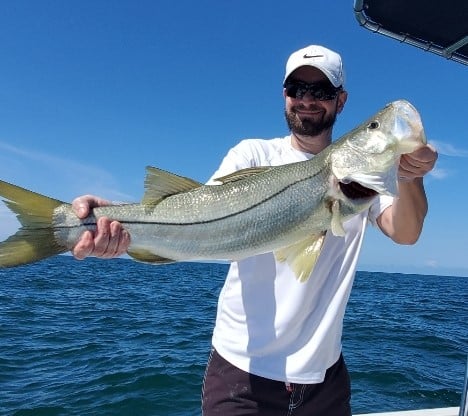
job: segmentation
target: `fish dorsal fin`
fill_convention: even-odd
[[[321,251],[325,238],[325,232],[318,235],[313,235],[304,240],[287,247],[278,250],[274,253],[276,258],[280,262],[286,262],[293,271],[297,279],[301,282],[307,281],[313,271],[314,268]]]
[[[175,260],[165,258],[157,255],[146,249],[140,248],[133,248],[135,249],[128,248],[127,254],[136,260],[141,262],[157,264],[161,264],[174,263]]]
[[[267,171],[271,169],[271,167],[253,167],[249,168],[245,168],[224,176],[214,179],[214,181],[224,184],[241,180],[251,176],[259,174]]]
[[[148,205],[155,205],[168,196],[189,191],[202,186],[203,184],[189,178],[180,176],[157,168],[148,166],[146,169],[145,188],[145,193],[141,204]]]

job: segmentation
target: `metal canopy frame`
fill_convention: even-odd
[[[373,32],[379,33],[400,41],[439,55],[468,66],[468,0],[446,0],[442,1],[430,0],[355,0],[354,9],[355,16],[360,25]]]

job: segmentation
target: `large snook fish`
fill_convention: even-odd
[[[219,179],[220,185],[207,185],[151,167],[147,168],[144,196],[140,204],[115,205],[95,208],[86,219],[80,220],[71,209],[71,205],[27,190],[0,180],[0,194],[9,208],[16,213],[22,226],[16,233],[0,244],[0,267],[10,267],[33,262],[70,250],[75,244],[84,230],[95,230],[97,218],[104,216],[121,222],[131,235],[131,243],[127,253],[136,260],[152,263],[198,260],[236,260],[266,252],[274,252],[277,258],[290,264],[299,280],[306,280],[313,269],[327,230],[338,236],[344,235],[343,222],[368,208],[376,194],[396,194],[396,166],[401,154],[411,152],[425,143],[425,135],[419,114],[411,104],[402,99],[388,105],[370,119],[329,146],[310,160],[281,166],[245,169]]]

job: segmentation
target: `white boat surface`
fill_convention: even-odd
[[[425,409],[418,410],[400,411],[396,411],[380,413],[373,413],[354,415],[357,416],[459,416],[459,407],[451,407],[447,408],[443,408]]]

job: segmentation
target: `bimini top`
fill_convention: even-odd
[[[354,9],[355,15],[360,25],[370,30],[393,38],[466,65],[468,65],[468,0],[447,0],[439,1],[417,0],[355,0]]]

